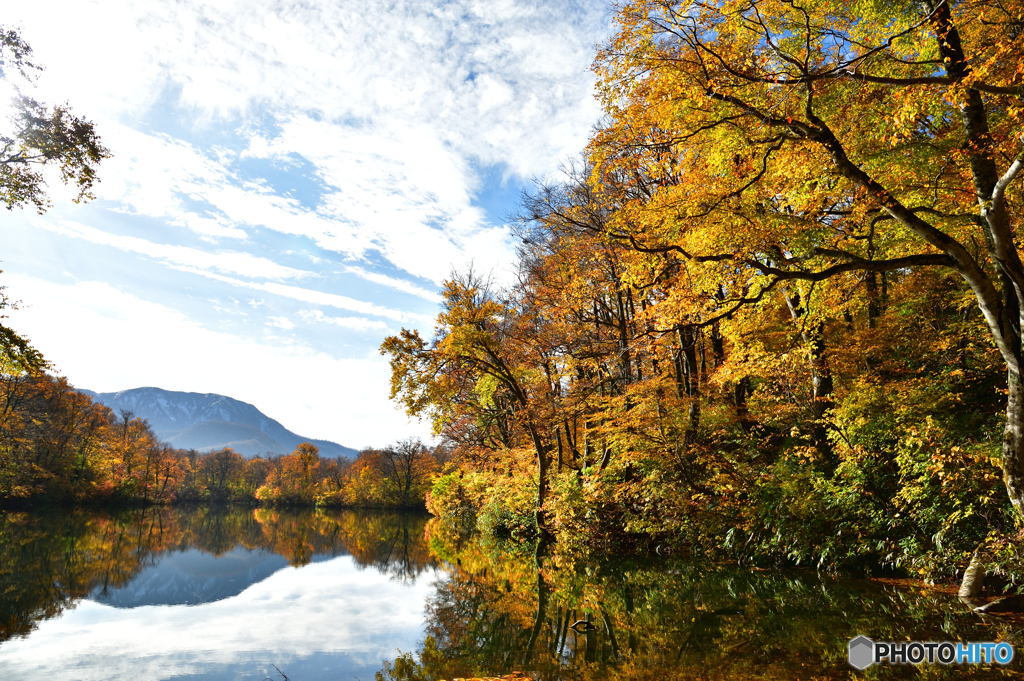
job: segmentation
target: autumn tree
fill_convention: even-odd
[[[349,474],[352,467],[352,461],[345,457],[339,456],[332,459],[321,460],[321,464],[324,477],[335,490],[342,490],[345,486]]]
[[[669,329],[653,329],[645,311],[658,302],[666,287],[666,272],[661,272],[654,282],[639,279],[631,267],[629,247],[606,234],[616,207],[588,180],[592,168],[584,164],[568,166],[563,183],[538,186],[536,192],[525,197],[517,232],[523,242],[519,249],[521,287],[544,319],[545,335],[554,337],[548,344],[558,349],[544,366],[561,365],[562,383],[554,387],[564,416],[558,436],[559,461],[572,461],[574,467],[594,466],[603,471],[611,460],[614,451],[629,448],[624,431],[637,429],[626,424],[647,410],[632,408],[653,395],[658,419],[685,414],[685,424],[656,424],[660,448],[675,451],[694,442],[700,425],[701,375],[697,360],[704,338],[688,310],[666,324]],[[658,384],[652,395],[648,389],[651,378]]]
[[[203,456],[200,466],[200,470],[205,482],[205,486],[211,498],[221,500],[230,498],[233,487],[237,485],[244,471],[246,462],[240,454],[228,447]]]
[[[183,461],[176,451],[162,443],[156,446],[147,448],[137,474],[138,486],[136,494],[141,496],[141,503],[166,502],[174,498],[175,493],[178,482],[183,472]]]
[[[46,495],[56,498],[72,499],[88,497],[102,483],[105,476],[107,444],[110,438],[109,409],[93,402],[88,396],[76,391],[62,378],[54,378],[44,374],[36,376],[5,377],[5,390],[0,405],[3,415],[0,425],[0,496],[23,497]]]
[[[428,448],[417,439],[409,438],[378,450],[378,465],[393,487],[394,501],[400,506],[405,506],[422,499],[422,493],[417,493],[422,486],[429,481],[430,476],[436,469],[435,462]]]
[[[144,477],[151,473],[152,450],[160,447],[146,420],[137,417],[131,410],[121,410],[119,417],[110,416],[110,428],[112,432],[108,446],[108,462],[111,480],[119,493],[132,497],[146,484]]]
[[[288,475],[296,480],[296,484],[305,487],[311,487],[315,480],[320,460],[318,447],[309,443],[301,443],[282,466]]]
[[[246,461],[244,467],[242,474],[241,486],[247,496],[254,497],[257,490],[265,481],[273,467],[272,462],[264,457],[256,456]]]
[[[313,504],[316,496],[316,486],[321,476],[321,468],[318,447],[309,443],[301,443],[291,454],[281,457],[274,468],[268,474],[264,483],[257,491],[256,496],[259,500],[273,503],[309,505]]]
[[[435,431],[457,439],[466,437],[465,430],[477,435],[469,437],[479,442],[494,437],[500,446],[488,449],[492,452],[525,447],[531,449],[537,465],[536,520],[539,528],[545,528],[543,505],[548,495],[548,476],[552,447],[547,417],[553,383],[542,373],[538,373],[537,351],[542,348],[527,315],[523,315],[513,301],[499,301],[486,281],[471,271],[445,282],[443,306],[433,340],[429,343],[421,338],[418,332],[403,329],[400,335],[387,338],[381,346],[381,353],[389,355],[392,372],[391,397],[402,402],[409,414],[432,417]]]
[[[1024,514],[1024,385],[1021,381],[1021,297],[1024,292],[1024,269],[1013,234],[1019,223],[1019,190],[1014,183],[1024,164],[1019,136],[1021,115],[1020,3],[947,2],[876,6],[835,2],[809,4],[752,0],[689,4],[655,0],[628,3],[618,14],[619,30],[596,63],[609,124],[591,143],[596,181],[617,209],[606,233],[646,258],[634,270],[646,276],[679,262],[693,285],[679,290],[705,327],[772,296],[788,296],[805,307],[813,289],[839,280],[870,293],[879,275],[935,267],[956,271],[970,289],[1006,367],[1009,385],[1002,457],[1005,485],[1015,509]],[[814,362],[818,317],[803,311],[810,359]]]

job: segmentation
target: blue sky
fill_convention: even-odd
[[[36,0],[7,7],[2,22],[19,28],[45,70],[32,87],[37,100],[70,103],[75,113],[91,118],[114,157],[102,164],[96,202],[77,206],[59,182],[50,183],[54,207],[42,217],[28,210],[3,214],[2,285],[23,305],[10,319],[76,385],[103,392],[151,385],[173,390],[222,393],[249,402],[299,433],[360,447],[428,433],[427,425],[410,421],[387,400],[388,366],[377,350],[383,338],[404,326],[431,332],[440,283],[450,271],[470,264],[510,278],[514,252],[506,222],[522,190],[580,151],[600,114],[589,69],[597,45],[610,34],[610,9],[604,2],[278,2],[271,0],[184,2]]]

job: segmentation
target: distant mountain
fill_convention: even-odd
[[[288,566],[288,561],[282,556],[263,550],[253,550],[237,547],[217,557],[194,548],[162,555],[156,564],[143,569],[127,584],[118,588],[103,586],[97,587],[90,596],[91,600],[120,608],[129,608],[147,605],[193,605],[221,600],[239,594],[252,584],[262,581],[279,570]]]
[[[170,552],[160,557],[155,564],[144,568],[127,584],[118,588],[100,585],[89,595],[91,600],[118,608],[131,608],[150,605],[194,605],[222,600],[237,595],[252,585],[266,579],[290,564],[283,556],[261,549],[249,549],[238,546],[226,553],[215,555],[193,548]],[[327,561],[343,552],[331,555],[318,554],[311,557],[311,562]]]
[[[265,415],[252,405],[223,395],[168,391],[153,386],[116,392],[98,393],[87,390],[80,391],[116,411],[131,411],[136,416],[147,420],[158,438],[177,448],[207,451],[229,447],[248,457],[260,454],[288,454],[301,442],[310,442],[318,447],[322,456],[329,457],[342,456],[353,458],[359,453],[355,450],[333,442],[302,437],[287,429],[277,421]]]

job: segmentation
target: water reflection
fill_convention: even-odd
[[[250,679],[278,678],[271,665],[277,665],[294,681],[352,678],[417,681],[528,671],[535,679],[770,679],[851,678],[845,655],[846,640],[859,633],[883,640],[1011,640],[1019,652],[1012,669],[872,668],[867,678],[917,677],[1020,676],[1024,647],[1022,619],[973,616],[950,594],[904,584],[819,577],[813,573],[776,573],[666,560],[657,562],[576,556],[467,539],[424,517],[377,513],[333,513],[197,508],[104,513],[0,513],[0,666],[11,679]],[[413,653],[389,664],[399,649]]]
[[[72,512],[0,514],[0,655],[7,678],[265,678],[277,663],[293,679],[372,677],[373,670],[398,647],[409,649],[422,639],[423,612],[434,564],[423,538],[424,517],[395,514],[286,512],[232,508],[177,508],[126,512],[118,514]]]
[[[154,565],[143,568],[128,584],[122,587],[101,586],[96,588],[90,596],[92,600],[116,607],[130,608],[145,605],[193,605],[225,599],[239,594],[253,584],[262,581],[289,564],[285,558],[267,550],[236,547],[218,556],[196,549],[173,551],[164,556]]]
[[[549,550],[536,557],[513,545],[489,545],[465,540],[434,526],[430,544],[444,561],[445,579],[439,580],[427,603],[426,641],[415,653],[385,666],[378,679],[412,681],[503,674],[524,670],[536,679],[791,679],[860,677],[846,662],[846,641],[861,633],[879,640],[1011,640],[1018,652],[1011,668],[870,668],[867,678],[948,678],[1021,676],[1024,621],[1012,618],[981,617],[966,610],[952,594],[903,582],[827,578],[811,572],[776,573],[668,560],[653,562],[571,557]]]

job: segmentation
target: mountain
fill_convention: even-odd
[[[283,425],[259,411],[255,406],[223,395],[169,391],[153,387],[144,387],[119,392],[97,393],[87,390],[80,391],[117,412],[130,411],[148,422],[159,439],[177,448],[207,451],[229,447],[248,457],[260,454],[286,454],[292,452],[299,443],[308,442],[318,446],[321,456],[329,457],[342,456],[353,458],[359,453],[355,450],[333,442],[302,437],[287,429]]]
[[[119,588],[104,586],[97,587],[90,596],[92,600],[115,607],[128,608],[150,605],[193,605],[221,600],[239,594],[252,584],[262,581],[279,570],[288,566],[288,561],[282,556],[263,550],[253,550],[237,547],[219,557],[194,549],[168,553],[161,557],[156,564],[143,569],[127,584]]]
[[[237,546],[226,553],[215,555],[193,548],[171,552],[160,557],[155,564],[145,568],[122,587],[99,586],[89,595],[91,600],[118,608],[131,608],[150,605],[193,605],[218,601],[237,595],[252,585],[266,579],[290,564],[283,556],[261,549],[249,549]],[[311,562],[327,561],[343,553],[313,555]]]

